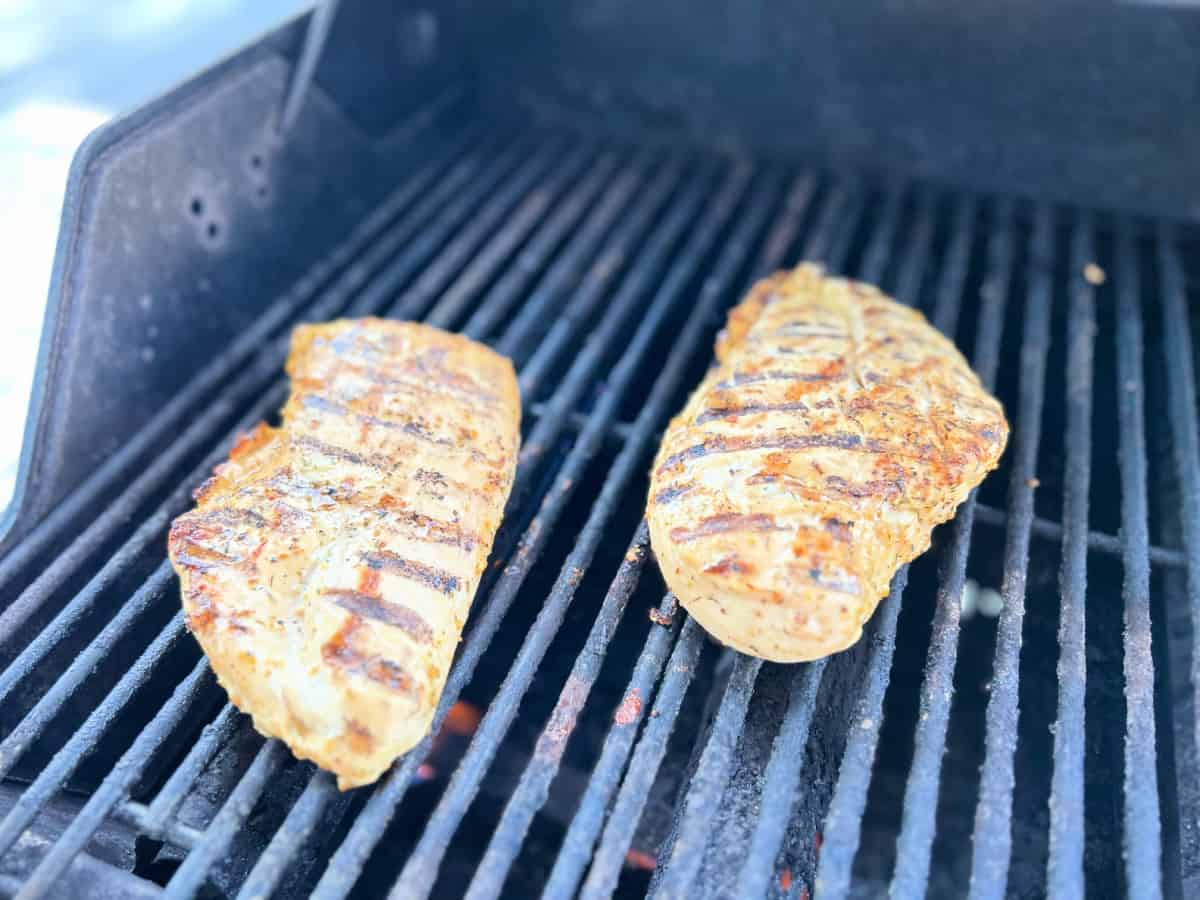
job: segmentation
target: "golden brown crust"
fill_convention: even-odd
[[[184,615],[234,704],[251,715],[259,732],[285,741],[295,753],[335,773],[342,789],[369,783],[426,734],[510,490],[518,452],[520,405],[515,374],[508,360],[465,338],[413,323],[362,318],[296,328],[287,365],[293,388],[279,430],[262,425],[236,443],[228,459],[196,493],[197,508],[175,520],[169,538],[170,557],[181,578]]]
[[[1007,442],[1008,427],[1000,404],[986,392],[955,347],[915,311],[899,305],[868,285],[825,276],[818,267],[806,264],[760,281],[733,311],[716,345],[718,361],[667,430],[653,468],[647,514],[652,544],[666,580],[682,604],[715,637],[741,651],[780,662],[812,660],[851,646],[887,589],[895,570],[927,549],[933,527],[946,519],[996,464]]]

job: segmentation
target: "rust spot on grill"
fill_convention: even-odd
[[[388,551],[378,551],[365,554],[362,561],[371,568],[416,581],[444,594],[449,594],[458,589],[461,581],[454,575],[442,569],[404,558]]]
[[[724,514],[703,518],[695,528],[678,527],[671,530],[670,538],[677,543],[683,543],[711,535],[742,531],[767,532],[783,530],[775,523],[773,516],[761,514]]]
[[[614,724],[621,726],[627,726],[637,722],[642,710],[642,702],[637,687],[631,689],[621,702],[614,714]]]
[[[580,712],[586,700],[590,686],[573,675],[568,678],[560,694],[560,697],[535,747],[535,757],[550,762],[556,762],[561,759]]]
[[[422,643],[431,643],[433,639],[433,631],[425,620],[411,608],[354,590],[336,589],[326,589],[322,595],[353,615],[398,628],[406,633],[415,640]]]

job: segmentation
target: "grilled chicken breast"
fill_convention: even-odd
[[[806,265],[762,280],[732,312],[716,346],[717,363],[667,430],[653,469],[647,514],[653,547],[667,583],[690,614],[716,638],[742,652],[781,662],[813,660],[854,644],[899,567],[929,548],[933,526],[949,519],[970,491],[995,467],[1007,441],[1008,427],[1000,403],[987,393],[956,348],[915,311],[899,305],[869,285],[824,276],[818,266]]]
[[[294,753],[336,774],[342,790],[369,783],[427,733],[512,484],[518,451],[520,406],[516,379],[510,361],[467,339],[418,324],[364,318],[296,328],[287,367],[293,386],[279,429],[261,425],[234,448],[230,457],[196,493],[198,507],[175,520],[169,536],[169,555],[180,577],[185,617],[235,706],[251,715],[258,731],[285,741]]]

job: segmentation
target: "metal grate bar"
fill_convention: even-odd
[[[953,341],[955,337],[959,315],[962,304],[962,291],[970,261],[977,209],[974,198],[967,194],[955,204],[952,230],[953,238],[944,266],[945,274],[936,300],[933,317],[934,326]]]
[[[854,726],[842,758],[834,793],[823,826],[823,840],[815,883],[815,893],[822,898],[838,898],[846,896],[850,887],[852,864],[860,843],[862,822],[882,720],[883,703],[889,682],[898,618],[908,574],[906,565],[894,576],[888,597],[883,601],[877,624],[871,633],[869,651],[862,692],[855,707]]]
[[[1086,602],[1088,508],[1090,473],[1094,341],[1096,328],[1093,289],[1084,276],[1084,268],[1093,258],[1092,226],[1088,217],[1082,217],[1072,231],[1066,384],[1065,482],[1063,559],[1060,582],[1061,599],[1059,633],[1058,690],[1058,714],[1054,729],[1054,763],[1051,782],[1048,877],[1048,893],[1055,897],[1083,897],[1085,704],[1086,674],[1085,606]]]
[[[702,863],[712,822],[728,781],[732,756],[742,732],[748,706],[762,661],[756,658],[738,655],[714,722],[710,730],[696,770],[688,786],[674,843],[665,867],[655,871],[662,876],[654,895],[668,897],[685,896]],[[859,193],[837,185],[825,205],[817,224],[805,245],[803,255],[805,259],[824,260],[831,270],[839,270],[850,242],[843,235],[851,234],[861,207]]]
[[[55,618],[0,676],[0,701],[6,696],[16,678],[23,678],[65,632],[71,630],[102,594],[150,543],[159,540],[171,521],[189,502],[191,486],[200,482],[227,453],[227,448],[236,435],[281,406],[287,389],[278,376],[286,354],[287,338],[281,338],[270,352],[261,355],[252,367],[252,377],[246,381],[251,395],[261,397],[232,431],[182,482],[178,478],[178,468],[193,450],[209,444],[213,435],[241,404],[232,397],[221,397],[185,431],[179,440],[153,462],[131,490],[99,515],[78,540],[102,540],[133,518],[142,501],[136,485],[170,479],[179,485],[145,520]],[[59,587],[74,568],[75,552],[69,549],[40,575],[0,616],[0,643],[7,642],[31,615],[54,598]],[[519,145],[486,171],[484,177],[466,196],[481,203],[523,145]],[[414,270],[437,245],[427,248],[428,241],[415,242],[399,258]],[[453,231],[459,218],[440,218],[424,235]],[[311,312],[317,318],[328,318],[337,311],[321,304]],[[382,276],[390,281],[397,268],[393,264]],[[453,215],[466,216],[472,206],[466,205]],[[263,397],[262,387],[275,381],[275,385]]]
[[[116,764],[73,821],[41,860],[17,896],[17,900],[33,900],[46,894],[53,886],[54,882],[82,849],[110,811],[131,788],[142,769],[141,761],[161,746],[187,713],[194,707],[209,675],[207,661],[200,660],[155,717]]]
[[[822,659],[806,666],[798,667],[792,678],[788,707],[773,745],[762,790],[762,804],[747,856],[737,882],[739,890],[746,896],[766,895],[774,865],[789,824],[803,770],[804,753],[814,707],[827,660]],[[902,191],[891,190],[884,201],[884,209],[868,245],[864,266],[878,284],[880,274],[887,261],[902,205]]]
[[[46,803],[74,772],[80,763],[96,746],[99,738],[115,716],[150,677],[157,662],[184,634],[182,613],[177,613],[80,727],[50,761],[18,799],[0,823],[0,857],[9,851],[25,829],[41,811]]]
[[[1187,561],[1187,592],[1194,634],[1200,635],[1200,422],[1197,415],[1195,376],[1192,354],[1192,341],[1184,276],[1172,228],[1163,225],[1158,234],[1158,261],[1162,299],[1162,319],[1168,380],[1168,406],[1181,505],[1180,518]],[[1193,693],[1200,690],[1200,652],[1193,652],[1190,676]],[[1196,719],[1194,724],[1195,746],[1200,749],[1200,703],[1193,702]]]
[[[922,284],[929,261],[936,216],[937,198],[931,191],[922,191],[918,196],[917,202],[916,219],[897,280],[894,298],[911,306],[916,306],[920,299]]]
[[[53,718],[111,652],[116,643],[143,612],[163,598],[174,575],[169,564],[164,562],[138,590],[101,632],[74,660],[0,744],[0,780],[8,774]]]
[[[112,489],[151,448],[182,427],[184,422],[213,391],[233,378],[272,335],[290,321],[335,278],[343,278],[357,259],[359,266],[367,266],[379,247],[387,245],[401,226],[395,222],[439,177],[448,177],[458,159],[479,140],[481,129],[472,126],[428,153],[429,162],[421,166],[354,229],[347,239],[307,270],[285,294],[270,304],[253,324],[184,386],[131,440],[123,444],[95,472],[62,500],[0,562],[0,594],[10,594],[15,579],[91,506]],[[436,120],[427,109],[417,113],[412,119],[424,125],[411,133],[427,130]],[[414,146],[408,151],[415,154],[421,147]]]
[[[518,265],[506,274],[492,290],[507,298],[502,302],[476,311],[463,328],[463,333],[478,340],[490,335],[503,316],[519,301],[524,300],[513,324],[517,333],[525,333],[540,316],[545,316],[555,301],[563,301],[562,292],[576,280],[616,219],[625,209],[637,188],[645,186],[653,164],[646,154],[639,154],[638,158],[623,169],[621,173],[607,184],[598,204],[589,210],[586,218],[563,252],[558,255],[544,278],[526,299],[524,292],[534,272],[541,269],[542,262],[528,262],[526,252],[522,252]],[[521,319],[530,324],[524,328],[515,327]],[[664,178],[669,184],[674,179]]]
[[[583,573],[590,564],[612,512],[641,462],[654,428],[664,416],[684,371],[684,361],[694,353],[700,334],[698,327],[691,341],[678,343],[679,365],[664,368],[638,418],[633,435],[621,451],[558,578],[515,661],[412,854],[392,889],[391,897],[425,897],[433,887],[444,851],[461,821],[543,657],[558,629]],[[583,434],[572,451],[587,459],[599,448],[603,435],[603,424],[613,417],[653,338],[736,207],[747,179],[743,176],[732,179],[715,200],[689,245],[681,254],[607,384],[607,389],[596,410],[597,428]],[[734,238],[726,243],[703,303],[713,305],[737,271],[756,232],[764,222],[776,191],[771,183],[756,192]],[[548,501],[557,496],[552,488]]]
[[[1120,537],[1090,529],[1087,534],[1087,542],[1089,549],[1098,551],[1121,558],[1124,553],[1124,546]],[[1150,544],[1148,548],[1149,561],[1156,565],[1175,568],[1185,567],[1187,563],[1185,552]],[[1063,536],[1063,526],[1057,522],[1034,516],[1030,524],[1031,535],[1060,543]],[[1005,528],[1009,519],[1008,513],[1001,509],[977,502],[976,509],[976,519],[978,523]]]
[[[861,263],[859,277],[866,282],[877,285],[881,283],[894,246],[895,238],[904,204],[905,190],[902,184],[892,184],[886,193],[883,207]]]
[[[237,832],[243,825],[271,777],[287,758],[287,751],[280,742],[271,740],[265,743],[215,818],[204,832],[204,839],[189,852],[166,886],[163,896],[169,900],[182,900],[193,897],[201,887],[212,864],[224,854]]]
[[[203,838],[203,831],[195,827],[176,821],[162,829],[161,837],[182,848],[190,849],[198,844]],[[112,811],[114,818],[140,829],[148,808],[143,804],[131,800],[127,800],[114,807]]]
[[[1133,900],[1153,900],[1162,896],[1162,846],[1157,771],[1150,587],[1149,539],[1143,367],[1143,333],[1140,306],[1141,290],[1133,239],[1125,228],[1117,236],[1117,327],[1116,340],[1118,421],[1120,426],[1119,459],[1121,478],[1121,533],[1124,539],[1124,669],[1127,719],[1124,750],[1124,828],[1126,889]]]
[[[238,900],[250,900],[269,897],[286,871],[288,866],[295,861],[296,848],[305,846],[308,838],[326,813],[326,807],[330,799],[329,794],[317,787],[323,781],[314,774],[301,797],[297,800],[248,875],[237,895]]]
[[[580,714],[601,671],[608,647],[623,617],[627,603],[638,583],[648,555],[648,528],[642,521],[609,588],[590,631],[536,745],[533,756],[522,773],[519,784],[510,797],[466,894],[467,900],[498,896],[512,864],[521,849],[533,818],[546,802],[551,784],[560,767],[561,760]],[[639,714],[642,694],[654,688],[651,682],[644,687],[631,686],[625,695],[634,699],[633,707]]]
[[[1030,541],[1034,511],[1034,493],[1045,389],[1045,374],[1050,341],[1050,317],[1052,302],[1051,266],[1053,259],[1053,213],[1041,206],[1035,212],[1031,244],[1021,352],[1017,424],[1013,450],[1008,506],[1010,511],[1004,558],[1004,574],[1001,589],[1003,605],[998,623],[991,692],[986,713],[985,750],[974,827],[970,897],[983,900],[1005,896],[1011,852],[1014,779],[1013,756],[1017,744],[1019,705],[1019,670]]]
[[[383,834],[429,746],[429,736],[400,762],[376,789],[327,867],[314,892],[314,897],[341,897],[350,891],[371,851]],[[493,590],[487,606],[478,617],[449,677],[431,729],[435,734],[450,705],[455,701],[515,597],[517,587],[539,552],[546,533],[551,525],[544,517],[530,524],[512,563],[508,566]],[[692,189],[656,231],[646,254],[654,257],[655,243],[668,241],[666,236],[682,227],[695,213],[695,205],[700,199],[700,192]],[[626,278],[635,287],[623,289],[609,311],[610,317],[624,317],[642,297],[640,287],[652,274],[640,259]],[[568,391],[576,391],[575,381],[581,382],[594,360],[581,356],[556,391],[551,404]],[[532,471],[532,461],[541,451],[530,451],[527,441],[518,470],[518,481],[523,471]],[[547,421],[560,421],[565,417],[545,415],[538,429]],[[602,339],[598,332],[593,338],[592,348]]]
[[[605,774],[605,785],[600,787],[595,775],[567,834],[542,897],[546,900],[563,900],[574,895],[578,880],[590,860],[591,866],[580,895],[581,900],[595,900],[609,897],[615,887],[627,852],[665,754],[683,698],[694,676],[706,635],[692,618],[679,614],[684,621],[655,698],[653,709],[634,751],[594,856],[589,856],[603,817],[605,802],[613,790],[635,729],[612,729],[605,744],[600,763],[609,762],[607,767],[598,766],[596,772]],[[653,629],[652,639],[665,632]]]
[[[942,762],[952,702],[953,684],[960,626],[961,599],[974,519],[975,494],[974,490],[958,511],[940,585],[921,695],[913,758],[907,781],[901,829],[897,844],[897,861],[890,890],[893,897],[920,896],[926,891],[936,819]],[[971,230],[960,227],[967,221],[964,201],[955,217],[956,229],[943,271],[934,323],[952,338],[962,298],[970,256]],[[1006,295],[990,291],[983,297],[983,309],[974,357],[988,364],[990,371],[978,371],[983,385],[990,390],[995,378]],[[973,217],[977,211],[971,203],[968,214]],[[1006,277],[1002,272],[992,276]]]

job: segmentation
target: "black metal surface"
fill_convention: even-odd
[[[970,890],[973,897],[1002,897],[1005,892],[1012,849],[1011,830],[1012,802],[1015,780],[1013,755],[1017,739],[1020,659],[1037,466],[1048,350],[1050,341],[1052,230],[1049,210],[1042,208],[1035,214],[1032,248],[1033,269],[1026,295],[1018,415],[1011,439],[1013,443],[1008,505],[1014,518],[1006,537],[1002,591],[1004,606],[998,621],[992,690],[987,709],[987,738],[976,813]]]
[[[513,134],[482,124],[413,140],[422,163],[337,252],[267,310],[134,438],[135,449],[85,484],[0,564],[0,776],[16,798],[0,804],[0,893],[51,897],[94,860],[98,841],[120,825],[138,890],[172,897],[357,896],[765,896],[950,895],[968,885],[972,896],[1181,895],[1182,844],[1168,838],[1192,811],[1153,742],[1173,704],[1155,679],[1180,657],[1155,632],[1155,578],[1200,573],[1200,480],[1188,297],[1192,236],[1084,213],[895,183],[536,131]],[[281,405],[288,324],[345,314],[421,318],[490,343],[515,359],[525,402],[525,436],[512,504],[435,717],[433,732],[372,788],[339,795],[330,777],[257,736],[224,698],[181,620],[174,577],[163,557],[166,526],[237,434]],[[934,551],[900,572],[857,648],[825,662],[788,668],[716,651],[658,581],[642,516],[646,471],[658,434],[707,365],[723,312],[758,274],[803,258],[879,283],[953,335],[1006,404],[1014,430],[1005,464],[936,536]],[[999,586],[1005,605],[995,620],[960,606],[968,581]],[[1178,484],[1179,544],[1149,492],[1152,478]],[[64,796],[82,798],[65,827],[41,841],[51,803]],[[441,731],[459,701],[483,714],[471,735]]]
[[[724,0],[699,17],[686,0],[644,6],[610,0],[529,0],[512,8],[474,15],[464,24],[500,107],[517,99],[546,118],[618,128],[641,137],[767,149],[844,166],[853,165],[1054,200],[1159,212],[1195,219],[1197,174],[1182,148],[1195,148],[1198,133],[1186,120],[1195,83],[1200,20],[1186,4],[1126,3],[1086,16],[1076,4],[977,2],[967,6],[875,2],[840,4]]]
[[[1070,249],[1071,271],[1071,297],[1068,315],[1066,457],[1066,491],[1064,499],[1064,549],[1061,575],[1058,678],[1058,714],[1054,727],[1054,765],[1050,802],[1050,835],[1048,889],[1059,897],[1083,897],[1084,815],[1084,750],[1086,666],[1085,610],[1087,575],[1087,553],[1086,540],[1090,478],[1091,432],[1095,328],[1093,292],[1084,275],[1084,267],[1093,257],[1091,225],[1085,217],[1073,226]]]

